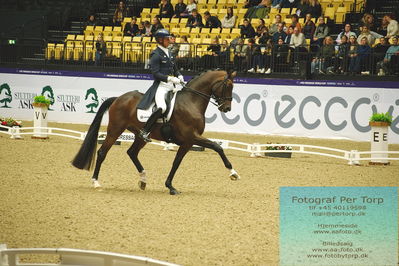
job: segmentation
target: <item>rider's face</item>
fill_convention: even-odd
[[[169,46],[170,42],[170,38],[168,37],[164,38],[163,38],[161,42],[161,45],[166,48]]]

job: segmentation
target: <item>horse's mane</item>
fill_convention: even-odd
[[[191,83],[199,78],[205,74],[212,71],[224,71],[221,69],[209,69],[204,71],[203,71],[198,74],[194,76],[188,81],[187,85],[190,85]]]

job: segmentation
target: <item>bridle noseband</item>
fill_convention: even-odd
[[[220,80],[216,81],[214,86],[212,87],[211,91],[211,95],[206,94],[202,92],[192,89],[188,87],[184,84],[182,82],[183,89],[189,91],[202,97],[207,99],[208,100],[212,99],[216,102],[210,101],[210,103],[211,103],[217,107],[221,107],[227,101],[232,101],[232,97],[227,97],[225,96],[227,88],[228,75],[226,75],[223,80]],[[223,86],[222,91],[222,95],[218,97],[215,93],[215,91],[221,87]],[[215,85],[221,82],[221,85],[215,89]]]

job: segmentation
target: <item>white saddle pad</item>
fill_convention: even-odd
[[[141,122],[147,122],[148,119],[151,115],[153,111],[152,111],[155,105],[155,102],[153,102],[148,109],[144,110],[140,109],[137,109],[137,119]],[[174,109],[175,101],[177,93],[176,92],[173,96],[172,101],[171,99],[170,107],[166,116],[165,120],[168,121],[169,121],[172,115]],[[163,119],[161,118],[156,122],[163,122]]]

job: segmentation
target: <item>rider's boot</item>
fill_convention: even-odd
[[[143,129],[140,130],[139,135],[145,142],[151,142],[151,138],[150,140],[149,135],[150,134],[153,127],[158,119],[159,118],[162,116],[162,110],[163,109],[159,108],[154,112],[152,113],[145,125]]]

